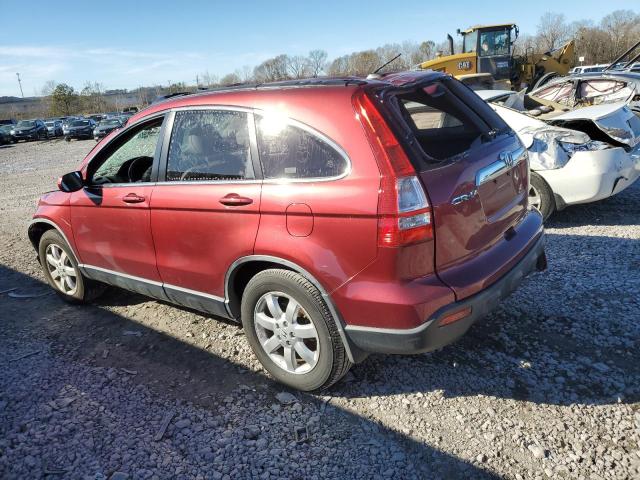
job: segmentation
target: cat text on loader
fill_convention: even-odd
[[[463,38],[461,53],[455,54],[452,35],[447,35],[449,41],[450,55],[438,57],[417,65],[417,69],[428,69],[448,73],[476,88],[513,88],[518,90],[525,87],[531,89],[544,83],[555,76],[567,74],[572,65],[574,56],[574,42],[570,41],[559,48],[542,54],[527,50],[522,56],[513,56],[513,47],[519,31],[514,23],[497,25],[475,26],[463,31],[457,30]]]

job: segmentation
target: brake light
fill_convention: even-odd
[[[378,202],[378,247],[398,247],[433,239],[432,212],[423,188],[414,168],[399,142],[374,104],[364,91],[359,91],[354,94],[353,103],[356,114],[364,129],[372,149],[381,174]]]

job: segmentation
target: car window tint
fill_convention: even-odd
[[[248,117],[246,113],[233,111],[202,110],[176,113],[168,154],[166,180],[171,181],[242,180],[255,178],[251,161]]]
[[[291,178],[295,179],[336,177],[345,173],[348,168],[348,162],[336,149],[317,136],[301,128],[291,124],[287,119],[276,115],[257,116],[257,127],[258,147],[265,179]]]
[[[118,145],[97,168],[92,176],[94,183],[125,183],[132,181],[128,175],[128,168],[134,159],[142,158],[138,163],[147,167],[141,172],[141,178],[137,178],[133,181],[149,181],[154,156],[162,123],[162,118],[159,118],[139,129],[133,131],[123,140],[118,140]]]

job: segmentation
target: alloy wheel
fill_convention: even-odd
[[[69,295],[73,295],[77,292],[78,284],[77,279],[78,273],[65,251],[59,245],[51,244],[46,247],[46,255],[45,260],[48,271],[56,286],[62,293]]]
[[[254,310],[254,327],[261,346],[275,364],[289,373],[298,374],[308,373],[315,367],[318,361],[320,350],[320,344],[317,331],[308,314],[296,300],[290,296],[281,292],[268,292],[259,299]]]

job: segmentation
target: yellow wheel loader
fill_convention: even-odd
[[[574,42],[570,41],[554,51],[541,54],[526,50],[522,56],[513,56],[514,43],[518,36],[519,30],[516,24],[508,23],[507,24],[474,26],[463,31],[457,30],[463,40],[461,53],[455,54],[452,35],[447,35],[449,43],[450,55],[440,55],[435,58],[417,65],[417,69],[429,69],[448,73],[476,88],[510,88],[517,89],[526,88],[531,89],[541,85],[555,76],[567,74],[574,61]]]

